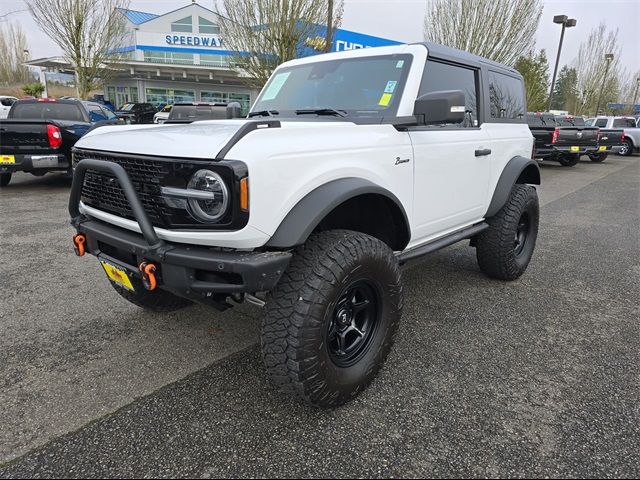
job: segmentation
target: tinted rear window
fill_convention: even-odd
[[[226,107],[206,106],[178,105],[174,105],[171,111],[169,118],[172,120],[193,120],[226,119]]]
[[[556,122],[558,126],[585,126],[585,122],[583,118],[581,117],[569,117],[557,116],[556,118]]]
[[[1,104],[4,106],[11,106],[16,100],[12,98],[1,98],[0,100],[0,104]]]
[[[37,103],[28,103],[22,104],[18,103],[13,106],[11,113],[12,118],[21,119],[48,120],[85,121],[79,105],[48,102],[39,102]]]
[[[551,115],[546,115],[526,114],[526,118],[528,125],[536,127],[552,126],[556,125],[554,117]]]
[[[520,79],[499,73],[490,71],[489,76],[490,106],[491,118],[516,119],[520,119],[524,118],[525,112],[524,88],[523,83]]]
[[[614,119],[613,124],[614,128],[618,127],[625,128],[634,128],[636,125],[635,120],[631,118],[617,118],[619,119]]]

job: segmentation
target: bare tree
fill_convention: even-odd
[[[86,98],[98,78],[104,79],[113,74],[113,70],[107,67],[107,63],[116,63],[123,56],[119,51],[127,34],[125,17],[115,9],[128,7],[129,0],[25,0],[39,28],[46,34],[60,47],[75,69],[77,90],[79,98]]]
[[[311,45],[319,51],[324,51],[325,45],[324,38],[320,37],[318,43],[319,25],[325,25],[329,8],[329,0],[222,0],[222,9],[218,8],[220,27],[227,49],[238,52],[232,59],[232,64],[246,85],[259,88],[264,85],[273,71],[280,63],[299,57]],[[338,25],[342,2],[340,1],[333,11],[333,26]]]
[[[428,0],[424,23],[424,39],[430,41],[473,53],[509,65],[514,65],[517,59],[533,49],[535,42],[535,36],[542,11],[542,0]]]
[[[27,42],[25,34],[20,25],[10,23],[5,26],[0,26],[0,84],[6,85],[20,83],[25,83],[30,81],[29,69],[21,64],[27,59]]]
[[[619,91],[621,70],[620,63],[620,47],[618,43],[618,30],[609,31],[603,21],[599,26],[593,29],[588,36],[580,45],[577,56],[572,63],[577,75],[577,90],[582,99],[575,113],[579,115],[586,114],[595,114],[598,99],[602,89],[601,107],[610,102],[617,101]],[[613,54],[614,58],[610,62],[607,73],[607,62],[605,58],[605,54]]]

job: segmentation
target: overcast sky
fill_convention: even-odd
[[[577,19],[577,26],[566,31],[564,44],[560,64],[570,63],[577,54],[579,44],[599,22],[604,21],[610,29],[619,28],[619,40],[622,47],[622,66],[632,72],[640,68],[640,0],[543,0],[544,9],[536,39],[536,47],[546,49],[551,66],[555,60],[561,27],[552,23],[552,17],[561,13]],[[381,37],[407,42],[422,41],[423,22],[426,0],[346,0],[342,28]],[[26,11],[20,11],[5,17],[0,17],[0,21],[12,20],[21,24],[26,32],[30,48],[31,59],[59,54],[59,48],[40,31]],[[164,13],[189,4],[190,0],[131,0],[131,9],[157,13]],[[0,0],[0,15],[26,8],[24,0]],[[202,6],[213,9],[215,0],[198,0]]]

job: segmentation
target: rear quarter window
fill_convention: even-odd
[[[620,128],[634,128],[636,127],[636,123],[634,119],[630,118],[621,118],[617,119],[613,119],[613,127],[615,128],[619,127]]]
[[[0,104],[4,106],[11,106],[14,104],[16,100],[12,98],[1,98],[0,100]]]
[[[492,119],[506,119],[513,120],[524,119],[525,113],[525,105],[524,86],[522,81],[518,78],[489,70],[489,75],[490,115]]]

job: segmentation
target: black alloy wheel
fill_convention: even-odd
[[[525,248],[526,243],[530,229],[530,222],[529,217],[526,211],[522,213],[522,214],[519,220],[515,235],[514,249],[516,257],[521,256]]]

